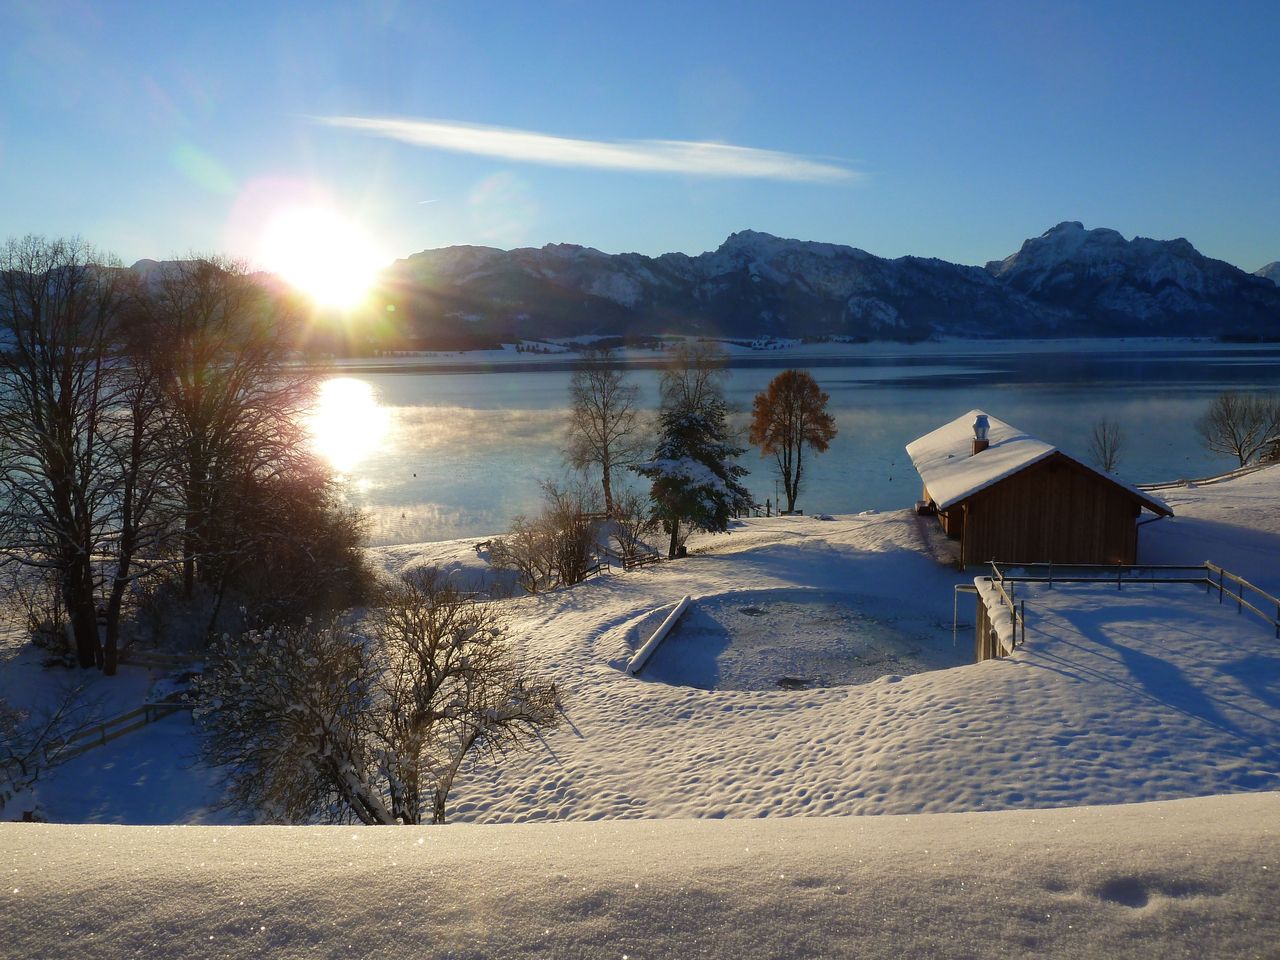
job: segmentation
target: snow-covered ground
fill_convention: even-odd
[[[1156,493],[1173,508],[1176,516],[1141,527],[1139,531],[1139,552],[1142,562],[1187,563],[1196,564],[1211,560],[1242,576],[1273,595],[1280,596],[1280,465],[1259,470],[1224,482],[1161,489]]]
[[[532,664],[555,680],[564,694],[565,722],[531,752],[513,756],[499,769],[472,770],[456,785],[450,808],[454,820],[489,823],[573,819],[812,816],[963,811],[1143,801],[1280,787],[1280,659],[1267,625],[1179,584],[1116,591],[1103,586],[1028,593],[1028,644],[1008,659],[818,689],[703,690],[661,672],[630,677],[621,669],[673,603],[686,592],[710,605],[752,591],[876,598],[875,614],[896,606],[918,622],[935,624],[937,647],[950,648],[956,586],[971,579],[930,558],[932,523],[902,512],[824,520],[796,516],[741,522],[727,535],[694,539],[690,560],[595,579],[574,589],[504,602],[511,632]],[[100,801],[66,785],[94,779],[93,763],[122,764],[110,747],[86,755],[74,770],[55,771],[40,788],[45,808],[69,820],[113,820]],[[485,570],[471,540],[442,544],[380,548],[372,552],[390,573],[425,563],[442,566],[460,583],[475,583]],[[1251,577],[1280,555],[1280,536],[1256,524],[1213,543],[1207,557]],[[1280,476],[1278,468],[1193,492],[1206,512],[1215,500],[1261,504]],[[1144,527],[1144,561],[1170,561],[1178,523],[1197,531],[1199,518],[1188,515]],[[972,596],[960,596],[959,646],[972,645]],[[166,804],[203,812],[215,798],[200,794]],[[1231,493],[1234,483],[1254,493]]]
[[[939,545],[929,523],[906,511],[826,520],[798,517],[745,521],[727,535],[694,539],[689,560],[598,578],[573,589],[505,602],[511,630],[530,662],[562,687],[566,722],[498,770],[469,771],[450,797],[456,826],[437,831],[161,829],[0,826],[0,854],[12,868],[18,957],[64,927],[93,931],[100,954],[177,953],[391,954],[428,943],[434,955],[788,956],[1265,955],[1280,939],[1276,881],[1280,803],[1280,792],[1280,646],[1267,625],[1189,585],[1027,587],[1027,644],[1004,660],[815,690],[705,690],[628,676],[621,668],[680,595],[715,599],[747,589],[872,596],[950,628],[955,586],[972,580],[932,558]],[[1180,515],[1142,528],[1143,562],[1215,561],[1273,590],[1280,553],[1280,466],[1221,484],[1161,493]],[[104,747],[52,772],[39,788],[43,809],[66,820],[118,821],[130,787],[171,793],[148,816],[197,821],[216,797],[216,778],[197,768],[183,778],[138,760],[179,753],[181,716]],[[485,569],[471,541],[374,550],[388,572],[430,562],[475,577]],[[79,895],[108,883],[126,899],[107,909],[82,907]],[[960,643],[972,643],[972,597],[962,595]],[[120,794],[85,787],[115,781]]]
[[[388,829],[296,828],[130,827],[13,825],[0,828],[0,956],[18,958],[404,958],[788,958],[1017,957],[1180,958],[1273,957],[1280,937],[1280,796],[1256,794],[1151,804],[1004,813],[731,821],[645,821]]]

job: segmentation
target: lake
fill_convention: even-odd
[[[1249,391],[1280,389],[1280,347],[1163,342],[1155,346],[1091,341],[1082,345],[938,344],[892,347],[873,345],[851,356],[763,354],[735,358],[726,385],[727,398],[737,408],[736,423],[745,426],[752,399],[781,368],[807,368],[828,393],[839,433],[826,454],[806,459],[807,474],[797,507],[809,513],[850,513],[908,507],[920,496],[920,482],[903,448],[909,441],[977,406],[1085,460],[1092,424],[1106,416],[1118,421],[1126,438],[1117,473],[1135,484],[1204,476],[1232,469],[1235,461],[1206,452],[1193,425],[1215,395],[1226,389]],[[561,454],[570,371],[553,363],[538,369],[493,368],[492,372],[430,372],[393,368],[332,373],[314,419],[317,446],[342,474],[348,498],[370,514],[372,545],[500,534],[516,514],[537,510],[540,479],[565,475]],[[746,483],[761,503],[776,499],[773,462],[748,449],[741,462],[752,471]],[[649,368],[630,371],[648,406],[656,406],[658,372]]]

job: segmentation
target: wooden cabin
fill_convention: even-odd
[[[965,566],[997,560],[1012,563],[1132,564],[1136,561],[1138,520],[1145,509],[1155,516],[1172,516],[1172,510],[1160,499],[1071,457],[1052,446],[976,409],[908,444],[907,451],[923,482],[922,510],[936,513],[946,534],[959,541],[961,561]]]

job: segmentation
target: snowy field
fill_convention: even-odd
[[[511,630],[530,662],[562,686],[566,721],[500,770],[468,771],[451,796],[452,828],[406,831],[170,829],[13,825],[0,827],[0,863],[13,872],[14,956],[37,955],[51,930],[91,930],[87,955],[407,955],[410,950],[438,956],[900,956],[1002,956],[1274,955],[1280,924],[1275,912],[1280,792],[1280,645],[1268,626],[1190,585],[1027,587],[1028,642],[1006,659],[814,689],[709,690],[625,675],[622,667],[680,596],[766,610],[768,596],[867,596],[938,628],[937,644],[949,648],[955,585],[973,580],[934,560],[940,546],[930,524],[905,512],[822,520],[800,517],[745,521],[727,535],[693,540],[690,560],[595,579],[574,589],[505,602]],[[38,787],[41,810],[64,821],[208,823],[218,791],[214,773],[189,764],[189,719],[177,716],[59,767]],[[1162,493],[1180,515],[1142,528],[1141,560],[1148,563],[1211,559],[1273,590],[1280,556],[1280,467],[1224,483]],[[472,541],[374,550],[387,572],[433,563],[461,582],[484,575]],[[124,900],[108,911],[80,904],[79,894],[111,882]],[[972,597],[962,595],[960,644],[972,644]]]
[[[710,690],[754,690],[801,689],[863,683],[890,674],[910,674],[973,662],[973,645],[967,633],[963,639],[953,637],[950,623],[918,614],[875,595],[807,590],[735,591],[694,602],[639,673],[644,679]]]
[[[635,958],[1008,958],[1012,957],[1183,958],[1274,957],[1280,932],[1280,799],[1274,793],[1148,804],[1005,813],[728,821],[637,821],[394,829],[165,827],[161,828],[19,825],[0,828],[1,957],[9,958],[363,958]]]
[[[680,596],[690,592],[705,610],[760,611],[739,621],[767,622],[760,639],[804,642],[801,628],[779,624],[790,597],[861,597],[844,614],[904,618],[939,658],[971,659],[973,597],[961,596],[957,646],[952,647],[953,587],[972,580],[929,556],[938,545],[933,525],[905,512],[824,520],[800,517],[745,521],[727,535],[695,539],[690,560],[598,578],[571,590],[505,602],[512,634],[535,667],[555,680],[563,692],[566,720],[529,753],[513,755],[502,768],[470,771],[455,785],[450,815],[460,822],[909,814],[1132,802],[1280,788],[1280,647],[1264,624],[1183,585],[1125,589],[1081,587],[1028,596],[1028,643],[1009,659],[910,674],[886,664],[871,681],[785,690],[776,680],[800,672],[720,640],[721,651],[755,689],[699,689],[719,667],[681,656],[678,634],[636,678],[622,669]],[[101,822],[210,822],[218,779],[200,768],[175,734],[149,751],[148,740],[165,736],[159,724],[55,769],[37,788],[41,810],[58,820]],[[1280,547],[1274,504],[1280,501],[1280,468],[1169,496],[1180,516],[1142,528],[1143,562],[1182,562],[1181,548],[1263,582],[1275,569]],[[476,584],[486,569],[471,540],[376,549],[375,556],[388,572],[437,564],[459,585]],[[1247,529],[1216,519],[1258,517]]]

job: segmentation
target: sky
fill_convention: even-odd
[[[366,255],[385,261],[429,248],[465,243],[509,247],[571,241],[610,252],[703,252],[741,229],[853,245],[885,257],[914,254],[973,264],[1001,258],[1063,219],[1161,239],[1186,237],[1203,252],[1251,271],[1280,258],[1280,3],[1121,3],[650,3],[562,0],[536,2],[164,3],[0,0],[0,235],[77,235],[129,261],[216,251],[261,262],[308,231],[314,243],[340,223]],[[332,214],[332,222],[266,239],[281,212],[299,206]]]

